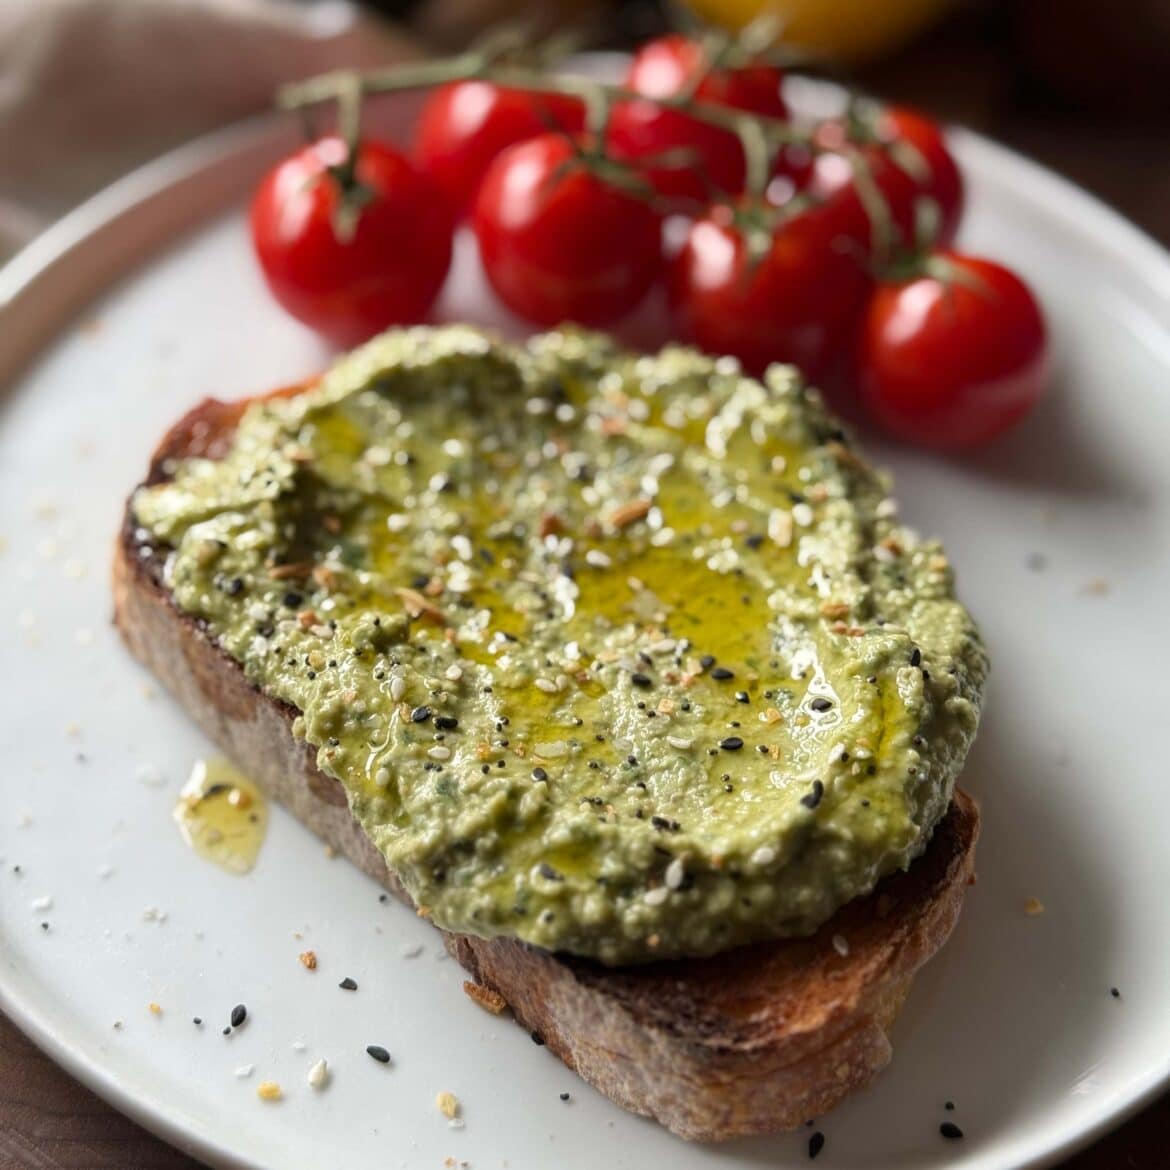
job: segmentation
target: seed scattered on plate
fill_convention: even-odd
[[[349,991],[354,991],[358,989],[358,983],[350,977],[346,977],[338,984],[339,988]]]
[[[237,1028],[243,1025],[247,1018],[247,1007],[243,1004],[238,1004],[231,1010],[230,1019],[231,1026]]]
[[[939,1131],[942,1137],[949,1140],[958,1140],[964,1137],[963,1131],[955,1124],[949,1121],[944,1121],[939,1127]]]
[[[321,1058],[311,1066],[307,1075],[307,1081],[310,1087],[314,1089],[320,1089],[324,1087],[328,1080],[329,1074],[328,1064],[325,1058]]]
[[[235,1068],[234,1075],[240,1079],[245,1079],[251,1076],[254,1070],[254,1065],[249,1063]]]
[[[815,1158],[820,1154],[824,1147],[825,1143],[825,1135],[820,1131],[816,1131],[809,1137],[808,1144],[808,1156],[810,1160]]]
[[[388,1064],[391,1059],[390,1054],[385,1047],[378,1045],[369,1045],[366,1049],[367,1054],[379,1063]]]

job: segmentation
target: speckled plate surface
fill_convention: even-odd
[[[241,201],[263,167],[290,144],[288,127],[265,121],[199,143],[131,177],[60,224],[0,275],[0,515],[0,745],[0,1004],[38,1043],[115,1105],[213,1165],[237,1167],[442,1167],[448,1157],[479,1170],[669,1166],[684,1170],[805,1164],[809,1131],[715,1147],[689,1146],[600,1098],[517,1028],[471,1004],[434,934],[277,809],[256,870],[244,879],[217,870],[184,847],[170,817],[180,785],[208,745],[123,651],[109,624],[108,556],[123,500],[164,428],[203,395],[240,396],[310,374],[327,354],[267,300],[248,251]],[[1046,1164],[1139,1104],[1170,1077],[1170,925],[1164,903],[1170,884],[1170,795],[1161,740],[1170,693],[1164,618],[1170,580],[1170,261],[1156,246],[1081,192],[984,140],[963,133],[954,139],[972,188],[964,243],[1007,259],[1036,284],[1051,312],[1059,369],[1056,387],[1036,416],[995,450],[961,462],[867,443],[874,457],[894,467],[905,515],[948,542],[964,597],[983,625],[995,664],[986,720],[963,783],[984,802],[979,878],[952,942],[922,974],[894,1034],[895,1062],[877,1083],[816,1124],[827,1138],[817,1166],[993,1170]],[[504,325],[463,246],[442,313]],[[453,1130],[434,1105],[442,1089],[460,1097],[466,1125]],[[305,1074],[324,1055],[334,1074],[324,1092],[309,1088]],[[228,1037],[220,1033],[235,1003],[249,1007],[247,1025]],[[265,1078],[282,1083],[285,1100],[264,1105],[254,1091]],[[391,101],[381,113],[400,130],[410,111]],[[956,1121],[966,1137],[949,1143],[938,1134],[940,1121]],[[369,1043],[389,1048],[386,1066],[365,1055]],[[307,947],[320,957],[312,974],[297,961]]]

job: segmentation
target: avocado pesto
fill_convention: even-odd
[[[717,952],[749,941],[811,932],[841,906],[920,854],[944,811],[975,730],[987,659],[970,616],[955,599],[944,553],[900,526],[884,481],[860,461],[818,399],[790,369],[772,368],[764,385],[741,374],[736,363],[670,347],[655,357],[626,354],[596,335],[557,331],[511,346],[466,326],[389,332],[342,360],[309,392],[250,405],[223,460],[181,460],[168,483],[139,490],[133,505],[140,542],[168,550],[165,579],[179,608],[199,619],[260,688],[302,712],[293,729],[317,749],[319,768],[342,782],[355,815],[424,912],[446,930],[505,936],[614,963]]]

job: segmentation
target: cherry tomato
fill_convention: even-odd
[[[891,243],[911,248],[916,242],[918,200],[931,198],[937,206],[939,220],[934,245],[948,247],[956,233],[963,208],[963,184],[961,174],[945,143],[941,129],[929,119],[906,108],[888,107],[878,113],[868,128],[865,141],[857,143],[877,187],[886,200],[896,235]],[[827,122],[816,131],[817,142],[823,151],[815,161],[809,190],[822,199],[837,198],[843,224],[847,222],[851,236],[872,247],[872,225],[859,196],[851,163],[843,154],[834,152],[850,143],[849,131],[839,122]]]
[[[416,126],[413,153],[416,165],[442,188],[457,216],[468,212],[484,174],[495,157],[508,146],[556,128],[574,135],[584,127],[584,105],[579,99],[560,95],[538,95],[498,86],[484,81],[471,80],[451,83],[435,90],[428,99]]]
[[[697,156],[695,164],[681,167],[647,166],[646,175],[660,193],[705,204],[714,189],[737,194],[744,187],[745,167],[743,152],[737,135],[648,100],[618,103],[611,116],[609,143],[615,157],[632,160],[688,148]],[[646,43],[636,54],[625,80],[626,87],[650,99],[674,96],[685,89],[704,67],[704,46],[681,35],[669,35]],[[698,100],[782,119],[788,113],[780,92],[782,72],[769,64],[752,64],[710,71],[698,85],[694,95]]]
[[[864,311],[857,350],[857,377],[862,400],[874,416],[893,434],[933,448],[957,448],[981,444],[1011,427],[1030,411],[1044,390],[1049,364],[1045,321],[1035,298],[1020,278],[998,263],[949,251],[931,254],[922,273],[900,282],[879,284]]]
[[[498,295],[513,311],[537,325],[550,326],[569,319],[592,327],[613,321],[631,310],[648,290],[661,268],[661,227],[659,217],[646,200],[628,192],[598,172],[604,167],[584,157],[582,148],[558,134],[546,134],[511,147],[494,161],[480,187],[473,214],[473,224],[485,273]]]
[[[771,362],[795,362],[810,379],[819,380],[829,371],[855,326],[869,286],[869,277],[855,253],[839,247],[836,224],[825,208],[815,207],[793,216],[777,219],[761,256],[752,258],[744,231],[729,208],[716,206],[691,226],[687,240],[672,267],[670,277],[671,301],[679,328],[686,338],[708,351],[736,355],[750,372],[759,373]],[[778,217],[774,209],[756,209],[760,216]]]
[[[446,203],[430,179],[420,174],[402,154],[383,143],[365,142],[360,146],[355,173],[360,197],[352,206],[358,215],[350,236],[341,228],[342,185],[329,169],[341,166],[347,157],[344,144],[338,138],[324,138],[283,161],[263,179],[251,206],[251,240],[273,296],[293,315],[340,346],[354,345],[389,325],[416,322],[426,315],[441,288],[450,263],[453,225]]]

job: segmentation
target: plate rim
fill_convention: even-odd
[[[34,239],[0,268],[0,336],[7,317],[37,297],[41,287],[86,246],[119,226],[136,211],[217,170],[256,162],[255,156],[272,151],[289,138],[289,121],[273,111],[207,133],[146,163],[84,201]],[[1137,275],[1153,297],[1170,305],[1170,251],[1114,208],[1066,177],[975,131],[960,126],[947,128],[962,153],[975,156],[975,167],[1014,175],[1049,215],[1062,219],[1066,230],[1091,236]],[[136,1093],[83,1048],[71,1044],[50,1009],[43,1009],[22,988],[14,964],[0,964],[0,1008],[19,1031],[70,1075],[148,1131],[191,1156],[227,1170],[265,1170],[264,1165],[234,1151],[165,1103]],[[147,225],[145,243],[124,263],[112,258],[103,266],[81,269],[85,279],[46,314],[52,322],[40,335],[0,355],[0,396],[4,396],[79,313],[118,280],[151,261],[161,247],[184,238],[237,200],[234,186],[200,205],[198,216]],[[1003,1170],[1043,1170],[1120,1125],[1170,1086],[1169,1066],[1138,1079],[1122,1102],[1101,1106],[1081,1124],[1071,1127],[1062,1139],[1011,1164],[993,1163]]]

